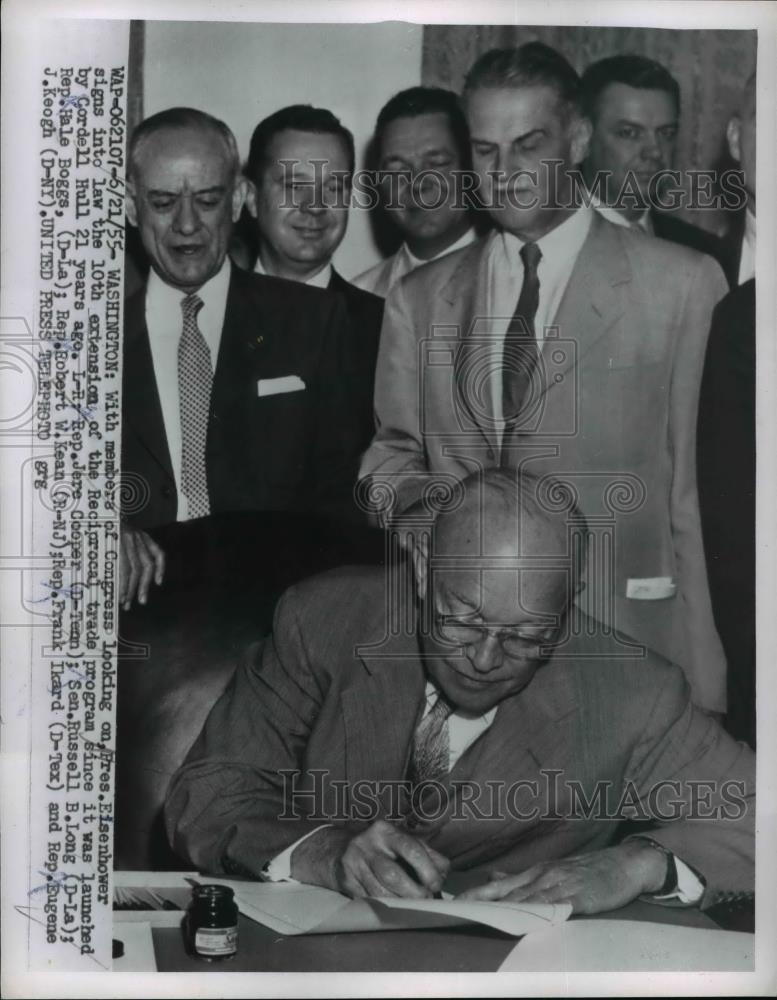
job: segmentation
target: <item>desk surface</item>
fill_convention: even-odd
[[[188,956],[184,949],[181,928],[176,926],[152,927],[152,934],[158,972],[164,972],[492,972],[498,970],[519,939],[480,925],[453,928],[361,933],[283,936],[240,914],[238,955],[228,961],[209,963]],[[611,919],[647,921],[710,929],[716,927],[714,922],[698,910],[669,908],[636,901],[621,909],[598,917]],[[121,937],[120,926],[116,924],[115,935]]]

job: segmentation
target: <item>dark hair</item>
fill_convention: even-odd
[[[135,172],[140,149],[150,137],[166,129],[191,129],[210,130],[216,133],[224,143],[235,174],[240,172],[240,160],[236,141],[232,132],[224,122],[200,110],[186,107],[175,107],[157,113],[143,120],[134,130],[130,140],[128,154],[128,175],[131,179]]]
[[[666,68],[654,60],[635,54],[625,54],[603,59],[589,66],[583,74],[581,95],[582,109],[587,116],[593,118],[598,100],[605,88],[612,83],[622,83],[637,89],[659,90],[669,94],[674,102],[677,115],[680,110],[680,91],[679,84]]]
[[[547,85],[553,87],[564,102],[574,108],[578,107],[580,90],[580,78],[572,66],[562,54],[541,42],[533,41],[516,48],[492,49],[481,56],[470,69],[465,80],[463,94],[465,99],[473,90],[487,88],[507,88],[527,86]]]
[[[289,129],[316,134],[331,134],[341,139],[346,149],[349,173],[353,173],[355,165],[355,152],[353,135],[330,110],[299,104],[283,108],[262,120],[256,127],[252,135],[245,171],[250,180],[256,181],[264,165],[269,147],[274,137],[282,131]]]
[[[415,117],[423,114],[440,113],[446,115],[453,138],[457,148],[462,169],[468,169],[470,164],[470,154],[469,131],[459,98],[454,92],[442,88],[417,86],[398,92],[383,106],[377,118],[373,140],[374,154],[379,159],[382,138],[386,128],[390,123],[400,118]]]

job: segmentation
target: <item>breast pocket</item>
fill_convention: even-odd
[[[309,461],[311,433],[309,414],[309,395],[307,390],[258,397],[254,400],[251,409],[252,435],[263,458],[259,474],[275,487],[295,488],[304,481]]]

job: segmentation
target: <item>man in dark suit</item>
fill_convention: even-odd
[[[727,273],[732,288],[745,283],[755,276],[756,230],[756,74],[752,73],[746,82],[741,105],[728,122],[726,135],[729,154],[742,173],[746,198],[746,202],[740,211],[733,214],[724,242]]]
[[[227,126],[201,111],[177,107],[150,117],[135,130],[130,146],[126,209],[129,222],[137,227],[151,266],[148,284],[126,303],[123,380],[122,481],[122,604],[127,608],[135,596],[145,604],[151,580],[161,583],[165,556],[148,531],[163,524],[225,512],[253,510],[323,510],[349,503],[358,454],[353,441],[354,418],[343,391],[342,306],[323,292],[239,271],[226,259],[231,230],[242,209],[245,192],[235,140]]]
[[[361,451],[367,446],[374,430],[373,417],[374,376],[384,301],[346,281],[333,267],[332,259],[346,232],[352,179],[355,163],[353,136],[330,111],[306,105],[294,105],[279,110],[258,124],[253,133],[245,172],[249,180],[246,205],[255,222],[253,230],[255,249],[249,248],[250,264],[258,274],[268,274],[326,289],[342,301],[350,324],[344,333],[348,388],[354,394]]]
[[[753,754],[692,705],[682,671],[651,652],[639,661],[622,656],[611,633],[570,609],[586,527],[576,507],[549,501],[558,491],[525,474],[491,469],[463,482],[452,507],[436,519],[428,546],[416,552],[415,573],[419,605],[383,571],[352,567],[312,579],[287,592],[276,612],[273,636],[250,652],[212,712],[167,795],[166,822],[173,847],[200,870],[281,880],[290,877],[357,896],[425,897],[439,890],[450,866],[459,870],[494,866],[508,875],[470,893],[476,897],[572,903],[574,911],[593,913],[621,906],[640,895],[692,905],[710,905],[718,890],[751,889],[754,875]],[[620,820],[632,809],[659,822],[649,835],[618,840]],[[699,781],[710,796],[693,805]]]
[[[582,77],[582,106],[593,127],[589,152],[582,166],[586,182],[596,197],[598,210],[616,224],[642,229],[647,233],[711,255],[722,263],[724,252],[720,240],[714,235],[681,219],[675,211],[659,210],[654,203],[661,198],[661,185],[655,186],[654,175],[672,168],[680,113],[680,88],[674,77],[659,63],[639,55],[619,55],[600,60],[587,68]],[[607,179],[601,187],[596,182],[597,174]]]
[[[755,746],[756,732],[755,693],[755,474],[756,470],[755,429],[755,279],[732,290],[716,307],[712,321],[700,397],[698,436],[698,484],[703,533],[714,616],[726,655],[728,704],[726,726],[734,736]]]

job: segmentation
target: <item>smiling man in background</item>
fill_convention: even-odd
[[[356,285],[384,298],[399,279],[419,266],[470,244],[476,237],[471,210],[467,206],[455,178],[455,173],[469,169],[470,157],[467,127],[457,95],[441,88],[415,87],[395,94],[379,112],[373,139],[373,155],[380,177],[381,209],[404,240],[397,252],[354,279]]]
[[[342,331],[347,384],[356,415],[357,450],[364,451],[373,433],[374,375],[383,310],[383,300],[343,279],[331,262],[346,233],[355,159],[353,136],[329,110],[305,105],[292,105],[274,113],[255,126],[245,171],[250,183],[246,205],[255,222],[256,259],[253,267],[256,273],[270,275],[325,289],[340,299],[348,319],[348,327]]]

